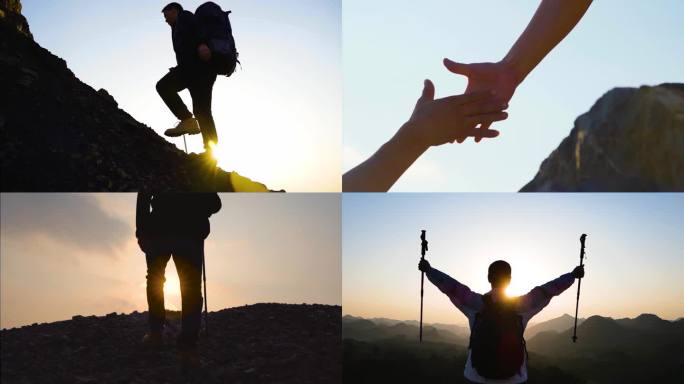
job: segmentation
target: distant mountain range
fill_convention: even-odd
[[[530,326],[526,331],[527,348],[530,354],[530,382],[607,383],[661,383],[680,382],[684,375],[684,317],[674,321],[664,320],[653,314],[643,314],[635,318],[614,319],[609,317],[593,316],[586,319],[578,319],[577,342],[572,342],[574,318],[566,314],[557,318]],[[385,372],[390,368],[400,371],[394,376],[414,379],[435,378],[436,382],[460,382],[469,334],[465,328],[452,325],[443,325],[424,324],[424,344],[418,344],[418,326],[410,321],[405,322],[388,319],[375,319],[371,320],[344,315],[342,322],[342,330],[344,342],[344,365],[345,379],[352,376],[356,382],[371,382],[382,375],[376,371],[384,367]],[[464,328],[466,333],[458,331]]]

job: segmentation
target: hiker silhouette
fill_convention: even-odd
[[[162,342],[162,333],[165,323],[164,291],[165,267],[172,256],[179,276],[182,304],[181,332],[177,340],[177,346],[182,356],[191,362],[198,361],[196,347],[200,328],[202,304],[201,277],[204,258],[204,241],[210,232],[209,217],[221,209],[221,201],[217,193],[159,194],[141,193],[137,197],[136,220],[136,235],[141,250],[145,253],[147,266],[146,287],[149,310],[149,330],[143,339],[144,343],[153,346],[160,346]]]
[[[234,71],[237,60],[237,53],[228,17],[228,12],[223,12],[219,6],[211,2],[204,3],[197,9],[196,14],[186,10],[178,3],[174,2],[165,6],[162,10],[165,20],[172,30],[172,41],[177,63],[156,85],[157,91],[169,109],[180,121],[176,126],[165,131],[165,136],[176,137],[186,134],[202,134],[205,151],[211,149],[212,145],[219,144],[211,107],[213,87],[218,74],[230,75]],[[190,112],[177,93],[188,88],[192,99],[193,113]]]
[[[488,269],[488,280],[493,288],[483,295],[473,292],[466,286],[444,273],[432,267],[424,258],[419,264],[419,268],[438,289],[449,297],[451,301],[468,319],[471,334],[467,360],[463,376],[471,382],[482,383],[492,382],[501,383],[522,383],[527,381],[527,355],[523,333],[529,320],[547,306],[552,298],[560,294],[571,286],[576,278],[584,277],[584,266],[577,266],[573,271],[535,288],[525,295],[517,297],[509,297],[504,293],[511,280],[511,267],[507,262],[500,260],[493,262]]]

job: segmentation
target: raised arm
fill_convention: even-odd
[[[583,267],[578,266],[571,272],[564,274],[559,277],[540,286],[533,288],[530,292],[525,295],[520,297],[520,312],[528,314],[528,319],[536,314],[549,304],[552,298],[559,295],[571,286],[576,278],[585,276]]]
[[[447,295],[453,304],[462,312],[467,316],[479,311],[482,306],[482,295],[473,292],[465,285],[461,283],[444,273],[434,268],[432,268],[427,260],[422,260],[418,268],[425,273],[429,281],[435,285],[440,291]]]
[[[426,80],[422,94],[418,101],[411,117],[388,142],[383,145],[368,159],[343,175],[343,192],[387,192],[403,173],[430,147],[455,142],[463,142],[465,138],[476,133],[475,128],[477,124],[489,123],[507,118],[507,114],[503,110],[507,108],[507,104],[494,101],[492,92],[481,92],[468,95],[452,96],[434,100],[435,90],[431,81]],[[479,133],[487,137],[496,137],[499,132],[492,130]]]

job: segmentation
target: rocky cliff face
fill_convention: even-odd
[[[202,368],[190,373],[182,371],[175,352],[174,341],[180,327],[179,312],[168,312],[164,346],[158,351],[143,347],[140,341],[147,328],[147,313],[134,313],[127,315],[113,313],[103,317],[74,316],[72,320],[29,326],[1,331],[0,378],[3,383],[174,383],[200,382],[209,383],[341,383],[341,307],[321,305],[256,304],[209,313],[209,336],[200,336],[199,351]]]
[[[522,192],[608,191],[684,191],[684,84],[664,84],[657,86],[645,86],[638,88],[615,88],[600,98],[588,112],[578,117],[570,134],[542,163],[535,178],[522,188]]]
[[[0,94],[0,159],[2,191],[62,191],[66,192],[109,191],[136,191],[143,189],[162,191],[268,191],[265,186],[240,176],[234,172],[225,172],[205,157],[185,154],[119,108],[115,100],[103,88],[97,91],[82,82],[68,69],[66,62],[43,48],[32,39],[26,21],[20,13],[21,5],[18,0],[0,0],[0,82],[2,90]]]

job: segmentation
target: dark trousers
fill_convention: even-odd
[[[172,256],[179,276],[182,305],[182,329],[178,339],[178,348],[187,348],[196,345],[199,334],[203,300],[201,292],[201,277],[204,246],[204,239],[186,239],[172,238],[163,240],[157,239],[153,240],[146,254],[147,270],[147,297],[149,309],[149,326],[151,331],[162,331],[165,321],[165,313],[163,288],[165,280],[165,267]]]
[[[178,93],[184,89],[188,89],[192,97],[194,115],[198,120],[202,135],[205,148],[208,148],[208,141],[218,142],[216,130],[211,108],[213,86],[216,79],[216,74],[200,71],[193,73],[181,70],[177,67],[170,69],[170,72],[157,82],[156,88],[159,94],[172,113],[181,121],[193,116],[183,102]]]

